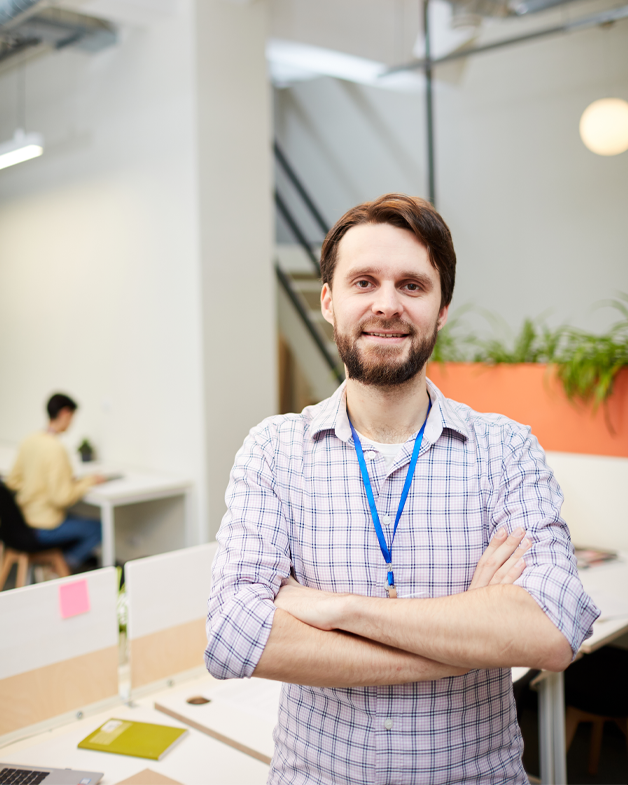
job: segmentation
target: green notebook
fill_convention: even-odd
[[[187,729],[148,723],[116,719],[112,718],[97,729],[78,744],[80,748],[159,760],[187,733]]]

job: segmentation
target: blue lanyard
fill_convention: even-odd
[[[415,439],[411,460],[409,465],[396,516],[390,548],[387,544],[384,536],[374,498],[371,484],[360,440],[349,417],[349,422],[364,484],[379,545],[386,564],[388,568],[386,588],[389,596],[396,597],[396,593],[392,563],[392,546],[399,521],[403,511],[415,471],[416,465],[422,442],[425,428],[431,407],[431,398],[425,420]]]

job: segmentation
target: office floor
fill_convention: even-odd
[[[597,775],[593,776],[587,773],[591,725],[582,722],[578,728],[567,757],[567,772],[569,785],[626,785],[628,781],[628,749],[626,738],[614,723],[606,723],[604,730],[603,743]],[[530,689],[526,694],[523,702],[524,708],[520,723],[525,743],[523,760],[526,770],[530,775],[539,776],[537,694]]]

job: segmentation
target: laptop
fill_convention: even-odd
[[[46,785],[94,785],[102,779],[105,773],[43,767],[6,763],[0,763],[0,785],[38,785],[42,783]]]

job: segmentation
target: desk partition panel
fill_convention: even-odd
[[[628,515],[626,511],[626,489],[628,485],[628,458],[569,453],[547,452],[547,461],[560,485],[565,499],[562,514],[570,529],[573,541],[576,545],[628,551]]]
[[[127,562],[125,566],[125,577],[128,607],[128,621],[127,630],[129,645],[131,690],[135,691],[173,676],[203,666],[203,654],[206,646],[205,623],[208,596],[211,586],[211,566],[217,547],[216,542]]]
[[[0,739],[7,740],[18,732],[70,712],[80,710],[118,696],[118,661],[117,576],[114,568],[106,568],[78,575],[0,592]]]

